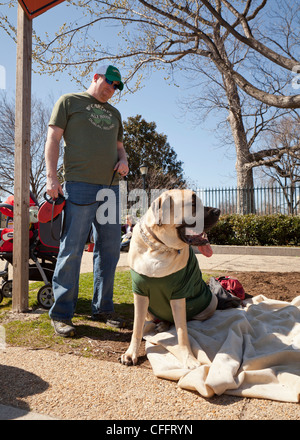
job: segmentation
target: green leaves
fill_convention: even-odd
[[[139,168],[144,161],[149,167],[149,174],[148,178],[154,173],[156,178],[160,176],[155,182],[151,182],[150,187],[160,187],[158,182],[166,184],[165,178],[176,178],[177,185],[184,183],[183,172],[182,167],[183,163],[177,159],[177,154],[169,144],[165,134],[156,132],[156,122],[148,122],[139,114],[134,117],[129,117],[124,123],[124,146],[127,153],[130,171],[128,177],[129,182],[136,182],[136,177],[140,175]]]
[[[208,235],[211,243],[221,245],[268,246],[300,246],[300,220],[299,216],[290,216],[281,214],[260,216],[254,214],[242,215],[234,214],[221,217],[217,225],[210,231]]]

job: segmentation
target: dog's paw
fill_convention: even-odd
[[[137,363],[137,356],[129,354],[127,352],[120,356],[120,361],[123,365],[130,366],[135,366]]]
[[[189,355],[184,361],[184,368],[191,369],[193,369],[197,368],[201,366],[201,362],[196,359],[193,355]]]

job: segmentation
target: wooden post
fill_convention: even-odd
[[[13,254],[13,283],[12,310],[19,313],[24,312],[28,309],[29,247],[29,192],[30,184],[29,180],[30,166],[30,143],[31,87],[32,40],[32,21],[27,17],[19,3],[18,6],[17,33],[17,55],[16,78],[15,131],[15,159],[14,182],[14,231]]]

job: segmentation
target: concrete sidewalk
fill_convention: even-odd
[[[243,271],[266,272],[300,272],[300,248],[273,248],[233,246],[211,246],[214,252],[212,256],[208,258],[198,253],[196,254],[202,271],[229,271],[234,272]],[[128,267],[128,253],[121,253],[120,259],[118,265],[119,269]],[[92,253],[85,252],[82,268],[84,272],[86,267],[92,259]]]
[[[36,413],[31,411],[27,411],[19,408],[0,404],[0,420],[58,420],[49,416],[41,414]]]
[[[212,257],[208,258],[201,254],[195,249],[199,264],[202,271],[229,271],[234,272],[243,271],[266,272],[300,272],[300,248],[260,247],[228,246],[216,246],[212,245],[213,253]],[[85,251],[83,255],[81,267],[81,273],[93,272],[93,253]],[[118,264],[118,269],[129,269],[128,262],[128,253],[122,251],[120,257]],[[3,270],[5,263],[0,260],[0,270]],[[10,265],[9,270],[10,274],[10,278],[12,278],[11,268],[13,267]]]
[[[260,247],[212,246],[214,253],[209,259],[200,254],[196,254],[202,271],[212,271],[216,270],[238,272],[238,271],[265,272],[300,272],[300,248],[272,248]]]

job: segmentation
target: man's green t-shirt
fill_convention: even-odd
[[[131,269],[132,282],[133,292],[137,294],[149,297],[149,311],[159,319],[174,323],[174,321],[170,304],[170,300],[177,299],[186,298],[186,310],[187,320],[192,319],[192,317],[201,312],[211,303],[212,294],[208,286],[203,280],[197,259],[192,248],[190,247],[189,259],[186,267],[168,276],[157,278],[148,277],[137,273]]]
[[[88,183],[110,185],[114,167],[118,160],[117,141],[123,141],[123,129],[121,116],[118,110],[108,103],[101,103],[87,92],[62,95],[53,108],[49,124],[60,127],[64,130],[64,177],[66,181],[79,181]],[[113,185],[118,183],[117,173]]]

